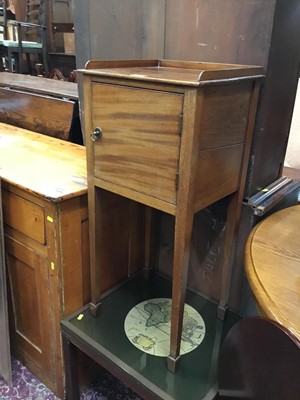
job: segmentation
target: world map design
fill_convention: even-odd
[[[172,300],[168,298],[156,298],[141,302],[130,310],[125,319],[124,328],[126,335],[130,342],[141,351],[157,356],[165,357],[169,355],[170,345],[171,311]],[[185,303],[184,309],[183,326],[182,332],[180,354],[183,355],[195,349],[203,341],[205,334],[205,324],[202,317],[194,308]]]

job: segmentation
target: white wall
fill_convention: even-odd
[[[285,159],[285,166],[300,169],[300,83],[299,81],[297,92],[294,109],[293,114],[291,127]]]

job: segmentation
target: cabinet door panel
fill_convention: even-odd
[[[23,354],[30,358],[33,363],[44,370],[51,376],[52,366],[52,350],[50,345],[51,341],[50,316],[50,306],[49,297],[47,264],[45,259],[32,250],[15,241],[9,237],[6,237],[6,256],[11,298],[11,315],[13,346],[13,351],[22,358]],[[31,290],[27,290],[30,286]]]
[[[183,96],[179,94],[94,83],[92,87],[92,96],[93,100],[92,113],[93,128],[100,127],[103,133],[102,138],[94,144],[94,174],[98,178],[174,204],[176,203],[176,175],[178,164],[180,140],[181,118]]]

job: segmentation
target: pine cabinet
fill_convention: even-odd
[[[12,126],[0,123],[0,166],[2,182],[3,215],[5,239],[5,253],[8,281],[11,346],[12,354],[19,359],[43,382],[61,398],[64,398],[64,390],[65,380],[60,333],[60,320],[90,301],[88,218],[86,178],[86,160],[84,147]]]

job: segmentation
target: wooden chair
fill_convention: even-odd
[[[0,0],[0,40],[3,40],[7,38],[7,14],[6,1],[4,0]]]
[[[38,54],[40,61],[43,65],[45,73],[48,74],[47,49],[47,41],[46,32],[48,3],[47,0],[26,0],[26,21],[9,21],[9,23],[13,28],[13,35],[12,39],[4,39],[0,41],[1,50],[5,52],[8,64],[8,70],[11,72],[16,72],[23,73],[23,55],[26,55],[27,65],[27,69],[31,72],[31,65],[30,54]]]
[[[264,400],[299,400],[300,396],[300,342],[290,333],[278,323],[259,317],[241,319],[230,331],[225,339],[220,352],[219,377],[219,395],[218,399],[227,400],[231,399]]]

